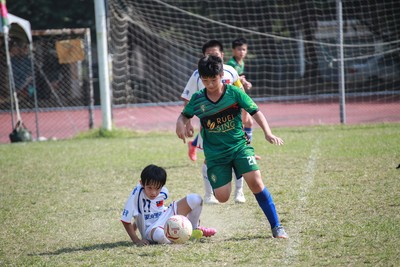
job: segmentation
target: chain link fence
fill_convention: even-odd
[[[32,46],[25,41],[10,36],[9,45],[9,53],[12,67],[10,72],[4,71],[0,72],[0,112],[1,128],[0,143],[8,142],[8,136],[17,120],[16,113],[17,100],[22,120],[28,129],[32,131],[34,139],[64,138],[69,137],[93,127],[94,105],[90,29],[63,29],[61,30],[42,30],[32,31]],[[2,69],[7,71],[6,56],[6,50],[3,46],[0,53],[0,60]],[[13,97],[12,91],[16,91],[17,99]],[[10,80],[14,80],[11,84],[12,90],[10,90]],[[13,79],[8,79],[11,74]]]

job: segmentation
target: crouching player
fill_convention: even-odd
[[[283,140],[273,134],[266,119],[253,100],[244,92],[235,86],[222,83],[223,65],[221,58],[211,55],[200,58],[198,65],[198,72],[205,88],[193,94],[190,100],[183,110],[176,123],[176,135],[185,142],[186,136],[190,136],[186,129],[186,125],[193,116],[197,116],[200,120],[205,158],[208,169],[207,174],[217,200],[221,202],[228,202],[231,192],[232,168],[236,173],[237,177],[243,176],[248,186],[254,195],[260,207],[269,221],[274,238],[288,238],[287,234],[280,224],[271,194],[264,185],[256,159],[253,147],[247,145],[247,141],[242,128],[242,109],[246,110],[255,120],[263,131],[267,141],[276,145],[283,145]]]
[[[202,209],[202,205],[203,201],[200,195],[196,194],[189,194],[185,197],[177,201],[172,202],[167,208],[164,204],[168,197],[168,190],[164,185],[166,184],[167,174],[164,169],[155,165],[149,165],[142,170],[141,179],[139,183],[133,190],[125,205],[121,218],[122,223],[126,231],[133,242],[138,245],[159,244],[167,244],[171,243],[166,237],[164,233],[164,224],[170,217],[177,214],[187,216],[192,225],[193,229],[202,231],[203,236],[208,237],[215,234],[216,230],[212,228],[207,228],[199,226],[199,220]],[[140,232],[141,238],[138,237],[137,230]]]

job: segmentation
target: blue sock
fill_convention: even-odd
[[[278,217],[272,197],[270,193],[266,187],[260,193],[254,194],[259,205],[263,211],[267,218],[271,226],[271,229],[275,227],[280,225]]]
[[[250,142],[252,141],[252,135],[253,133],[252,128],[250,128],[244,127],[244,131],[245,131],[248,137]]]
[[[193,140],[191,145],[193,146],[197,146],[198,139],[198,135],[197,134],[194,140]]]

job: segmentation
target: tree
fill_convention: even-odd
[[[91,28],[91,32],[95,32],[95,24],[94,5],[93,1],[78,0],[60,1],[36,0],[19,0],[17,1],[7,1],[7,8],[10,13],[30,21],[33,30],[46,29],[77,28]]]

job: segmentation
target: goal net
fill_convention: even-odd
[[[224,44],[225,62],[232,57],[231,43],[235,38],[242,37],[248,39],[248,54],[245,60],[245,77],[254,85],[249,93],[255,101],[301,102],[321,100],[338,102],[339,97],[340,73],[344,74],[344,80],[346,99],[357,99],[357,101],[398,101],[400,85],[400,7],[393,1],[343,1],[342,10],[342,34],[339,35],[339,18],[336,5],[339,1],[272,1],[250,0],[243,1],[231,0],[210,1],[194,0],[170,0],[166,1],[152,0],[108,0],[109,48],[112,65],[112,93],[114,106],[135,104],[179,104],[181,93],[192,72],[196,69],[202,46],[207,40],[216,39]],[[339,71],[342,53],[343,72]],[[343,37],[341,47],[339,36]]]

